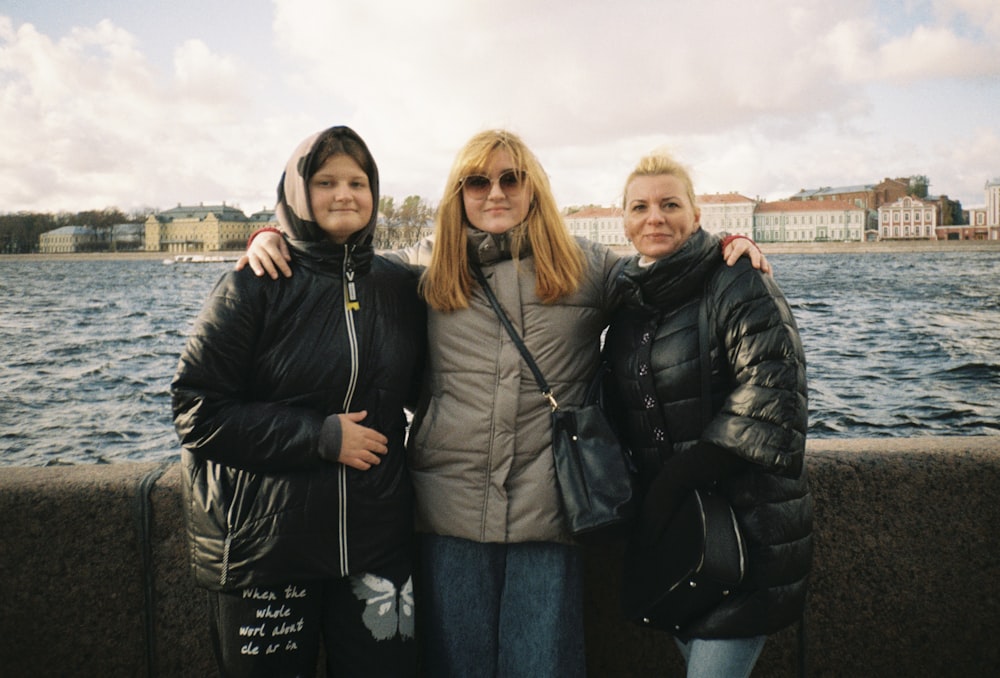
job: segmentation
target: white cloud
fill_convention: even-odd
[[[273,203],[273,191],[288,144],[287,120],[272,118],[272,126],[258,120],[254,94],[245,86],[249,77],[234,57],[214,54],[205,43],[191,40],[180,43],[175,52],[174,73],[167,79],[159,78],[138,49],[132,36],[106,19],[91,28],[76,28],[56,43],[27,23],[15,28],[9,19],[1,19],[0,24],[0,117],[18,124],[1,126],[0,142],[6,150],[0,157],[0,210],[72,211],[113,206],[127,209],[145,206],[168,207],[177,202],[251,202],[245,207],[251,211]],[[267,182],[260,177],[262,163],[268,167]]]
[[[922,80],[927,78],[1000,76],[1000,47],[997,43],[987,44],[977,44],[958,35],[951,28],[918,26],[911,34],[883,45],[879,51],[879,62],[876,74],[881,78],[893,80]]]
[[[188,23],[172,15],[156,49],[174,59],[151,64],[149,50],[113,19],[75,28],[56,41],[40,29],[0,16],[0,120],[0,211],[172,205],[177,202],[237,202],[249,212],[271,203],[283,161],[299,139],[328,124],[351,124],[367,139],[380,164],[386,194],[438,199],[451,158],[467,136],[485,127],[506,126],[522,134],[543,160],[563,204],[616,201],[625,175],[641,154],[666,143],[693,169],[700,189],[775,197],[812,186],[873,182],[902,169],[931,176],[934,189],[976,203],[985,179],[1000,174],[997,161],[973,148],[1000,131],[981,111],[1000,107],[1000,6],[993,0],[941,0],[898,2],[805,0],[791,5],[781,0],[741,3],[713,0],[683,5],[659,0],[625,0],[615,4],[593,0],[510,0],[500,8],[480,0],[349,2],[342,0],[274,0],[271,16],[241,15],[233,22],[255,40],[176,32]],[[271,27],[274,40],[263,40],[258,25]]]
[[[241,73],[232,57],[213,54],[207,45],[199,40],[187,40],[176,49],[174,57],[174,73],[178,91],[190,103],[200,100],[207,101],[244,104],[249,93],[244,90]]]

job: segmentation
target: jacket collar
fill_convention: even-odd
[[[526,225],[522,224],[502,234],[493,234],[482,231],[471,226],[467,226],[467,251],[471,263],[477,263],[481,265],[491,265],[503,260],[522,258],[531,254],[530,244],[526,236],[522,241],[518,252],[513,252],[512,235],[518,229],[524,229]]]
[[[627,261],[621,274],[626,291],[626,304],[631,307],[640,307],[649,310],[662,310],[677,306],[693,297],[699,296],[706,280],[722,263],[719,238],[699,228],[678,251],[649,265],[640,265],[638,254]]]

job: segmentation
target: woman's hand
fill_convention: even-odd
[[[732,266],[744,255],[748,256],[754,268],[756,268],[767,274],[772,274],[772,268],[768,261],[759,248],[753,240],[744,236],[732,237],[723,249],[723,256],[728,266]]]
[[[381,463],[381,456],[388,452],[386,436],[373,429],[363,426],[359,423],[367,417],[367,411],[347,413],[337,415],[340,420],[342,437],[338,462],[348,466],[363,471]]]
[[[257,234],[253,239],[247,251],[236,263],[235,270],[242,270],[248,263],[255,274],[261,277],[265,272],[273,279],[278,279],[280,273],[286,277],[292,277],[292,271],[289,265],[291,258],[286,242],[281,235],[272,231],[266,231]]]

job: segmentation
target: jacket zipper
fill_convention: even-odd
[[[343,412],[349,412],[357,384],[359,355],[357,334],[354,319],[354,312],[360,309],[354,278],[355,273],[351,247],[345,244],[345,254],[343,267],[345,324],[347,331],[350,356],[350,376],[342,407]],[[339,503],[338,510],[338,528],[341,576],[347,576],[349,572],[347,525],[347,467],[340,463],[338,470]]]
[[[227,528],[222,558],[222,564],[220,576],[220,586],[225,587],[228,582],[229,561],[234,529],[234,514],[237,503],[236,498],[240,497],[243,491],[244,479],[244,471],[238,471],[232,496],[234,500],[228,509],[226,518]]]
[[[220,586],[225,587],[228,580],[229,559],[232,540],[231,526],[229,527],[225,538],[220,579]]]

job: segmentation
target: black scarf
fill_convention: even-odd
[[[626,305],[633,308],[643,308],[651,311],[674,308],[688,300],[701,294],[705,281],[722,263],[719,238],[699,228],[678,251],[647,266],[641,266],[639,254],[628,260],[621,274],[626,292]]]

